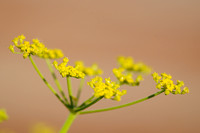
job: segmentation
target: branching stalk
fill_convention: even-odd
[[[59,100],[68,108],[70,107],[65,103],[54,89],[47,81],[42,74],[33,60],[31,56],[29,56],[29,58],[34,68],[38,74],[47,86]]]
[[[164,92],[164,90],[162,90],[149,96],[138,100],[136,101],[121,105],[113,107],[102,109],[94,110],[84,111],[78,112],[81,114],[87,114],[91,113],[102,112],[106,111],[113,110],[125,107],[136,104],[137,103],[139,103],[154,97]]]
[[[74,107],[73,98],[72,87],[71,82],[71,78],[70,77],[66,77],[67,81],[68,92],[71,104],[71,107]]]
[[[82,90],[85,80],[85,78],[82,79],[81,79],[79,88],[77,94],[77,98],[76,96],[77,99],[75,103],[76,107],[79,101]]]
[[[60,93],[66,102],[68,105],[69,103],[67,99],[61,86],[59,81],[58,80],[54,71],[49,59],[46,59],[46,62],[50,71],[56,85]]]

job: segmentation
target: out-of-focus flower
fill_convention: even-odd
[[[100,69],[99,68],[97,64],[94,64],[90,67],[85,67],[83,62],[82,61],[79,61],[75,62],[75,68],[82,72],[87,76],[92,76],[101,75],[103,71]]]
[[[31,126],[31,130],[30,133],[57,133],[55,129],[53,127],[49,126],[45,125],[47,124],[42,123],[39,123],[35,124],[32,128]]]
[[[133,77],[132,73],[128,72],[126,73],[124,68],[115,68],[114,67],[113,72],[115,76],[119,81],[121,85],[125,84],[133,86],[138,86],[143,79],[141,75],[139,75],[135,78],[137,79],[133,79]]]
[[[5,109],[0,109],[0,123],[1,123],[9,118],[8,117],[8,116]]]
[[[134,72],[149,73],[151,72],[151,68],[143,63],[142,62],[136,63],[134,61],[132,57],[129,57],[119,56],[117,60],[119,65],[120,65],[120,67],[125,69],[126,70]]]

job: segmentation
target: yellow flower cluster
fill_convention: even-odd
[[[88,84],[92,89],[93,87],[94,92],[94,96],[97,97],[102,97],[102,96],[107,99],[110,99],[114,100],[119,101],[121,100],[121,96],[124,96],[122,95],[126,94],[126,90],[119,91],[121,90],[117,89],[121,86],[115,82],[113,82],[109,79],[111,78],[106,78],[104,83],[102,78],[98,76],[97,76],[91,80]]]
[[[125,72],[125,69],[123,68],[114,68],[113,71],[114,74],[118,80],[119,80],[120,84],[125,84],[133,86],[138,86],[143,79],[141,75],[138,75],[134,81],[132,74],[133,73],[129,73],[131,72],[125,74],[122,72]]]
[[[121,67],[129,71],[138,72],[149,73],[151,72],[151,68],[144,64],[140,62],[141,63],[135,63],[132,57],[127,57],[122,56],[118,57],[118,62],[120,66]]]
[[[63,54],[61,50],[59,49],[50,49],[46,48],[44,44],[42,43],[37,39],[33,39],[31,43],[27,41],[23,41],[25,40],[25,36],[23,35],[21,35],[17,37],[13,40],[14,45],[10,45],[9,48],[11,52],[16,53],[14,49],[15,45],[20,51],[20,53],[22,53],[24,58],[26,58],[30,55],[35,55],[41,58],[45,58],[54,59],[63,57]]]
[[[155,82],[157,83],[156,88],[160,89],[164,89],[165,91],[165,95],[167,95],[171,93],[174,94],[184,94],[189,93],[189,91],[188,87],[184,87],[183,90],[181,90],[181,87],[184,86],[184,82],[182,81],[177,80],[177,84],[175,85],[172,80],[171,81],[172,76],[165,73],[162,73],[160,77],[158,74],[159,73],[154,72],[152,75]]]
[[[5,110],[4,109],[0,109],[0,123],[8,119],[8,116]]]
[[[58,65],[58,62],[56,61],[53,62],[53,64],[58,71],[59,71],[63,78],[64,77],[71,77],[80,78],[84,78],[85,76],[85,74],[84,73],[80,71],[76,68],[72,66],[66,66],[69,60],[69,59],[65,57],[64,59],[63,57],[63,61],[62,63]]]
[[[54,127],[49,126],[44,123],[37,123],[31,127],[31,133],[56,133],[56,129],[55,131]]]
[[[85,67],[83,62],[82,61],[79,61],[75,62],[75,68],[82,72],[86,75],[90,76],[101,75],[103,71],[100,69],[99,69],[97,64],[94,64],[90,67]]]

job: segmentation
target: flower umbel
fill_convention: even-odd
[[[21,35],[13,39],[13,41],[14,45],[10,45],[9,48],[11,52],[15,53],[19,53],[23,54],[23,57],[26,58],[30,55],[35,55],[41,58],[45,58],[45,59],[49,58],[50,59],[54,59],[63,57],[63,54],[61,50],[59,49],[50,49],[46,48],[44,44],[42,43],[37,39],[33,39],[31,43],[27,41],[23,41],[25,40],[25,36],[23,35]],[[14,47],[16,47],[21,51],[19,52],[15,52]]]
[[[91,80],[88,84],[92,89],[93,87],[94,92],[94,96],[97,97],[102,97],[102,96],[107,99],[110,99],[120,101],[121,99],[121,95],[122,97],[125,93],[126,95],[126,90],[119,91],[121,90],[117,89],[121,86],[115,82],[112,82],[109,77],[105,79],[105,83],[104,83],[102,78],[98,76],[97,76]]]
[[[114,67],[113,72],[115,76],[119,81],[120,84],[123,85],[121,84],[126,84],[132,86],[138,86],[143,79],[141,75],[139,75],[135,78],[137,79],[133,79],[133,77],[132,73],[129,72],[125,73],[124,74],[125,70],[124,68],[115,68]]]
[[[149,72],[151,72],[151,68],[146,65],[145,64],[141,62],[137,63],[135,63],[132,57],[129,57],[119,56],[118,59],[117,59],[120,66],[120,67],[125,69],[126,70],[134,72],[151,73]]]
[[[56,61],[53,62],[53,64],[58,71],[59,71],[63,78],[64,77],[69,77],[80,78],[84,78],[85,76],[85,74],[77,69],[76,67],[70,66],[66,66],[69,60],[66,56],[65,58],[64,56],[63,61],[62,63],[58,65],[58,62]]]
[[[164,73],[161,73],[161,76],[157,75],[159,74],[155,72],[151,75],[153,76],[153,80],[157,83],[156,88],[165,90],[165,95],[167,95],[171,93],[174,94],[184,94],[189,93],[189,91],[188,87],[184,87],[183,89],[180,88],[184,86],[184,82],[183,81],[177,80],[177,84],[174,84],[172,80],[171,81],[172,76],[168,74]]]
[[[101,75],[103,71],[100,69],[99,69],[97,64],[94,64],[90,67],[85,67],[83,62],[82,61],[79,61],[75,62],[75,68],[82,72],[87,76],[90,76]]]

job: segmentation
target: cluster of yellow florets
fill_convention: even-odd
[[[56,61],[53,62],[53,64],[58,71],[59,71],[63,78],[64,77],[71,77],[80,78],[84,78],[85,76],[85,74],[84,73],[80,71],[76,68],[72,66],[66,66],[69,60],[69,59],[65,57],[64,59],[63,57],[63,61],[62,63],[58,65],[58,62]]]
[[[107,99],[111,99],[119,101],[121,100],[121,95],[122,97],[125,93],[126,95],[126,90],[119,91],[121,90],[117,89],[121,86],[115,82],[112,82],[109,77],[105,79],[105,83],[104,83],[102,78],[97,76],[97,77],[94,78],[89,82],[88,83],[89,86],[94,89],[94,96],[97,97],[102,97],[102,96]]]
[[[0,123],[8,119],[8,116],[5,110],[6,109],[0,109]]]
[[[184,87],[182,91],[181,87],[184,86],[184,82],[182,81],[177,80],[177,84],[175,85],[171,79],[172,78],[171,75],[165,74],[167,73],[162,73],[160,77],[158,74],[159,73],[154,72],[152,75],[155,82],[157,83],[156,88],[160,89],[164,89],[165,90],[165,94],[167,95],[171,93],[174,94],[182,94],[189,93],[189,91],[188,87]]]
[[[129,57],[120,56],[119,58],[118,56],[118,62],[120,66],[119,68],[115,68],[114,67],[113,72],[115,76],[119,81],[120,85],[125,84],[133,86],[138,86],[143,79],[141,75],[138,75],[134,80],[133,75],[135,73],[148,73],[152,70],[149,67],[142,63],[134,63],[134,62],[133,58]]]
[[[90,76],[101,75],[103,71],[100,69],[99,69],[97,64],[94,64],[90,67],[85,67],[83,62],[82,61],[79,61],[75,62],[75,68],[82,72],[86,75]]]
[[[120,66],[121,67],[129,71],[138,72],[149,73],[151,72],[151,68],[144,64],[140,62],[139,63],[135,63],[132,57],[127,57],[122,56],[118,57],[118,62]]]
[[[37,39],[33,39],[31,43],[27,41],[23,41],[25,40],[25,36],[23,35],[21,35],[17,37],[13,40],[14,45],[10,45],[9,48],[12,51],[10,52],[16,53],[14,49],[15,45],[19,50],[20,48],[20,53],[22,53],[24,58],[26,58],[30,55],[35,55],[39,57],[44,58],[54,59],[63,57],[63,54],[61,50],[57,49],[50,49],[46,48],[44,44],[42,43]]]
[[[114,74],[119,81],[121,85],[124,84],[130,85],[133,86],[138,86],[143,79],[141,75],[138,75],[134,81],[132,73],[129,72],[124,74],[123,72],[125,72],[125,69],[123,68],[114,68],[113,71]]]

